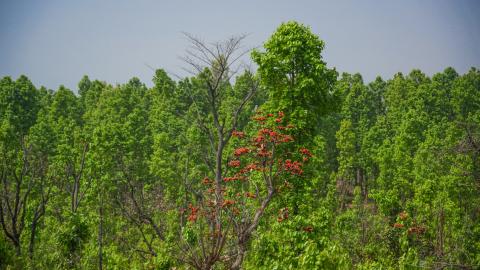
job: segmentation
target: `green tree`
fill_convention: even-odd
[[[286,23],[282,23],[272,35],[264,44],[264,52],[256,50],[252,52],[252,59],[257,63],[262,85],[268,93],[268,101],[265,110],[282,111],[288,115],[288,120],[297,127],[297,137],[299,142],[311,141],[316,134],[320,116],[334,109],[336,102],[334,90],[337,74],[334,69],[328,69],[321,55],[325,43],[311,32],[309,28],[297,22],[291,21]]]
[[[0,95],[1,113],[0,118],[1,124],[0,128],[1,176],[0,215],[0,223],[4,234],[11,242],[18,257],[22,255],[22,241],[26,226],[30,226],[29,257],[33,257],[34,246],[38,223],[45,213],[45,207],[49,197],[49,182],[47,178],[48,150],[35,143],[35,136],[31,130],[35,123],[40,106],[40,94],[26,76],[20,76],[15,82],[8,77],[3,78],[0,82]],[[49,134],[40,134],[45,137]]]

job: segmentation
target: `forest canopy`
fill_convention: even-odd
[[[321,58],[325,43],[306,26],[294,21],[281,24],[261,48],[242,52],[243,35],[215,43],[208,43],[187,34],[191,46],[183,58],[191,76],[174,80],[162,69],[156,70],[151,88],[136,78],[114,85],[84,76],[73,91],[62,86],[55,90],[37,87],[24,75],[15,80],[7,76],[0,80],[0,269],[406,269],[480,269],[480,71],[474,67],[462,75],[450,67],[430,77],[418,70],[366,83],[360,74],[339,73]],[[258,70],[243,69],[238,59],[248,52]]]

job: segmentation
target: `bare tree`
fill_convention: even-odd
[[[232,132],[238,128],[240,116],[246,105],[256,93],[258,86],[255,80],[252,80],[249,89],[239,101],[234,108],[230,108],[232,113],[223,113],[222,104],[226,89],[232,78],[244,67],[240,62],[241,58],[251,50],[242,48],[242,42],[246,36],[244,35],[229,38],[226,41],[208,44],[190,34],[184,33],[191,45],[183,59],[188,66],[185,70],[192,74],[201,78],[202,86],[204,90],[202,98],[205,102],[204,112],[200,110],[200,106],[196,106],[196,97],[191,98],[197,109],[197,123],[200,129],[207,135],[209,142],[209,147],[213,157],[211,162],[205,157],[206,163],[214,175],[215,189],[215,218],[210,225],[211,231],[215,231],[220,236],[208,244],[203,242],[199,243],[200,254],[191,246],[187,244],[182,247],[185,253],[182,259],[192,266],[198,269],[211,269],[214,264],[219,261],[227,238],[229,228],[222,223],[222,208],[223,201],[222,190],[225,162],[224,151],[232,136]]]

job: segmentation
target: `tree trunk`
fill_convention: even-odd
[[[361,195],[364,200],[366,196],[366,185],[364,177],[363,170],[362,168],[357,168],[356,173],[356,182],[358,186],[359,184],[361,191]]]
[[[437,242],[436,253],[437,257],[443,257],[444,243],[444,223],[445,223],[444,219],[445,219],[444,215],[444,211],[443,207],[442,207],[439,212],[438,219],[437,238]]]
[[[239,270],[241,267],[245,256],[246,250],[246,243],[239,243],[238,247],[237,252],[236,258],[230,269],[233,270]]]
[[[79,185],[79,181],[77,181],[77,179],[74,175],[74,182],[72,194],[71,203],[71,209],[74,214],[77,210],[78,206],[78,199]]]
[[[15,252],[18,257],[22,256],[21,255],[21,250],[20,239],[18,238],[17,239],[16,238],[14,242]]]
[[[35,216],[32,222],[31,227],[31,233],[30,237],[29,250],[28,249],[29,254],[29,258],[32,259],[33,259],[34,251],[34,246],[36,231],[38,219],[37,217],[37,213],[35,213]]]
[[[363,177],[364,178],[363,182],[364,180],[364,201],[367,202],[368,200],[368,178],[365,174]]]
[[[103,268],[103,197],[100,196],[99,214],[100,220],[99,219],[98,238],[98,243],[99,247],[98,254],[98,264],[99,270],[102,270]]]

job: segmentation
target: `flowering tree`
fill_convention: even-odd
[[[303,164],[312,156],[308,149],[301,148],[295,153],[290,152],[288,145],[294,138],[289,134],[293,126],[285,123],[283,111],[276,114],[264,114],[260,112],[253,117],[252,132],[247,133],[235,130],[231,132],[236,147],[226,161],[226,165],[219,193],[217,183],[208,177],[203,178],[202,182],[205,187],[201,199],[190,204],[188,208],[183,211],[189,222],[184,230],[183,260],[196,269],[211,269],[216,262],[221,262],[231,269],[239,269],[247,251],[249,241],[266,212],[267,208],[273,199],[284,191],[293,188],[289,180],[295,177],[301,177],[303,173]],[[279,223],[288,218],[288,208],[280,208],[277,219]]]

